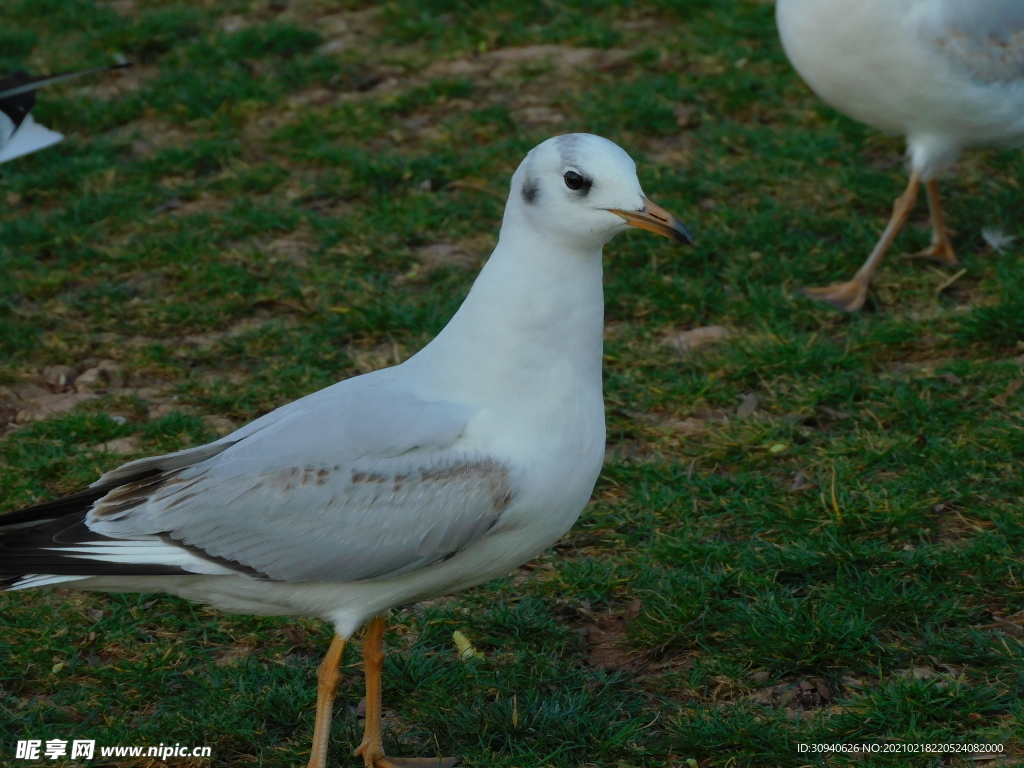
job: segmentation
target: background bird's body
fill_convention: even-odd
[[[31,114],[27,114],[17,124],[12,116],[3,110],[3,104],[0,102],[0,163],[8,161],[53,145],[63,140],[64,136],[36,123]]]
[[[934,234],[932,246],[920,254],[956,265],[934,179],[967,149],[975,147],[1012,147],[1024,144],[1024,4],[1014,0],[865,0],[853,4],[835,0],[778,0],[776,15],[781,40],[793,66],[817,95],[839,111],[882,131],[905,136],[912,180],[910,187],[899,201],[889,228],[857,277],[849,283],[807,292],[843,309],[856,310],[863,304],[872,274],[915,203],[917,182],[927,182]]]
[[[31,76],[21,71],[0,79],[0,164],[53,145],[63,140],[64,136],[37,123],[31,114],[31,110],[35,104],[37,89],[56,83],[86,75],[131,66],[127,62],[113,65],[46,76]]]
[[[780,35],[791,62],[815,93],[836,109],[881,131],[906,136],[912,165],[922,170],[925,181],[951,164],[963,149],[984,146],[1014,146],[1024,142],[1024,4],[1005,0],[979,3],[968,0],[865,0],[854,5],[833,0],[780,0],[776,8]]]

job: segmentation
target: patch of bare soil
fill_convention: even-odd
[[[391,341],[385,341],[377,343],[368,343],[364,341],[352,341],[345,347],[345,351],[359,373],[366,373],[399,364],[409,357],[409,353],[402,344]]]
[[[230,209],[233,204],[232,200],[205,192],[192,199],[183,201],[177,198],[171,198],[157,207],[156,212],[161,213],[167,212],[173,218],[185,218],[202,214],[221,213]]]
[[[252,654],[253,650],[253,645],[243,642],[234,642],[230,646],[213,651],[211,655],[214,659],[215,665],[219,667],[234,666]]]
[[[342,54],[362,47],[365,42],[373,39],[378,36],[380,24],[378,19],[381,9],[377,6],[351,11],[339,11],[337,2],[325,0],[293,0],[282,14],[276,18],[280,21],[315,27],[326,40],[318,51],[329,54]]]
[[[97,2],[96,7],[104,9],[108,9],[120,15],[127,17],[135,17],[138,13],[138,9],[135,0],[109,0],[105,2]]]
[[[932,539],[934,543],[951,545],[955,547],[966,546],[972,538],[994,527],[994,523],[988,520],[970,519],[956,506],[947,504],[938,504],[933,509],[933,513],[937,516],[936,523],[936,532]]]
[[[299,228],[287,234],[279,236],[269,241],[259,244],[259,249],[279,261],[289,261],[298,266],[306,266],[308,263],[307,256],[319,245],[310,227],[305,224]]]
[[[151,117],[145,117],[114,129],[108,135],[115,139],[131,139],[131,151],[134,156],[144,158],[152,156],[159,150],[169,148],[184,148],[195,142],[196,133],[188,128]]]
[[[580,633],[584,636],[588,649],[588,661],[591,666],[611,670],[617,670],[631,667],[634,661],[634,654],[626,648],[625,621],[620,617],[604,617],[581,628]]]
[[[101,452],[125,456],[137,454],[142,452],[142,447],[138,437],[133,436],[120,438],[96,445],[94,450]]]
[[[633,54],[629,51],[621,49],[578,48],[554,45],[534,45],[499,49],[470,57],[433,63],[419,74],[428,79],[452,79],[463,78],[504,80],[532,70],[562,76],[578,69],[609,71],[625,64]]]
[[[35,382],[20,382],[0,387],[0,416],[3,420],[0,431],[5,431],[12,426],[24,424],[67,413],[81,403],[94,398],[94,394],[73,392],[54,392]]]
[[[415,249],[414,254],[417,263],[406,273],[396,278],[396,283],[414,282],[424,279],[436,270],[446,267],[452,267],[463,270],[471,270],[478,269],[496,245],[496,238],[488,232],[465,238],[455,242],[436,242]]]
[[[696,140],[689,136],[676,134],[672,136],[648,139],[642,146],[652,162],[685,170],[691,165],[697,145]]]
[[[716,345],[728,339],[734,335],[732,331],[722,326],[706,326],[680,331],[676,331],[665,334],[662,340],[664,344],[679,354],[685,356],[696,350]]]
[[[626,671],[635,671],[644,661],[643,655],[629,648],[627,630],[628,624],[639,616],[642,607],[640,599],[636,599],[621,613],[592,616],[592,620],[584,624],[577,630],[586,642],[588,663],[592,666],[607,670]]]
[[[685,437],[694,437],[705,434],[712,425],[722,425],[728,423],[731,413],[721,408],[696,412],[684,418],[674,414],[654,413],[645,413],[629,411],[623,412],[631,419],[666,436]],[[744,413],[736,413],[742,418]]]
[[[140,89],[159,75],[159,68],[155,66],[147,66],[135,64],[131,67],[107,72],[100,75],[96,83],[75,88],[75,94],[103,101],[113,101]]]

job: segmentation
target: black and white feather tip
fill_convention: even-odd
[[[57,143],[63,139],[63,135],[36,123],[30,111],[35,104],[37,90],[42,87],[85,75],[132,66],[127,61],[111,65],[44,76],[31,76],[23,72],[16,72],[0,79],[0,163],[40,150]]]

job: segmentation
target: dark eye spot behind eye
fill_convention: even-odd
[[[565,184],[570,190],[577,191],[584,197],[588,194],[593,183],[592,180],[574,171],[567,171],[563,177]]]
[[[534,204],[539,194],[539,186],[536,180],[528,177],[524,181],[521,190],[521,194],[524,202],[530,205]]]

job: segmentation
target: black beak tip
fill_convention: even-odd
[[[689,246],[693,247],[695,242],[691,234],[687,228],[677,221],[672,230],[673,236],[675,240]]]

